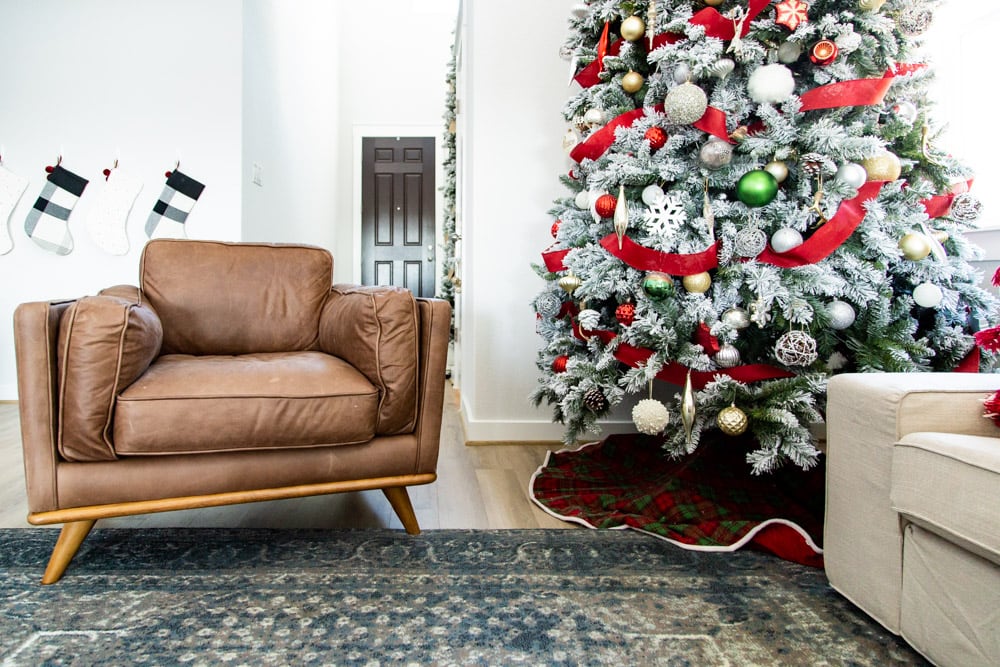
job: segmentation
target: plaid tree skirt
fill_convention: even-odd
[[[750,440],[717,435],[715,440],[706,435],[693,455],[679,460],[667,459],[659,445],[661,439],[633,434],[615,435],[576,450],[553,451],[531,479],[529,492],[535,503],[558,518],[596,528],[634,528],[690,549],[709,551],[732,551],[749,544],[795,562],[822,568],[821,538],[824,503],[824,472],[821,466],[808,471],[789,466],[770,475],[752,476],[744,456],[754,446]]]

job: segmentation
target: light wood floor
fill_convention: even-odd
[[[437,481],[433,484],[409,488],[410,497],[422,529],[468,528],[472,529],[551,528],[569,528],[573,526],[547,515],[528,499],[527,488],[530,477],[542,462],[549,447],[537,445],[465,445],[456,392],[448,384],[446,394]],[[103,520],[97,527],[194,527],[329,528],[402,527],[382,493],[378,490],[195,510],[189,510]],[[28,527],[17,404],[0,404],[0,528]]]

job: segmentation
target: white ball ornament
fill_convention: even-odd
[[[641,196],[642,201],[648,206],[652,206],[663,201],[665,194],[661,186],[655,184],[644,187]]]
[[[586,123],[592,126],[604,125],[605,121],[605,113],[600,109],[593,108],[586,111],[583,118]]]
[[[861,164],[850,162],[844,164],[839,167],[836,173],[836,179],[856,189],[861,187],[867,181],[868,175],[866,170]]]
[[[839,300],[834,300],[827,305],[827,312],[830,320],[829,324],[832,329],[837,330],[842,330],[846,329],[852,325],[857,317],[854,309],[849,303]]]
[[[785,181],[789,175],[789,171],[786,163],[781,160],[772,160],[765,165],[764,170],[771,174],[779,184]]]
[[[669,422],[669,414],[666,407],[660,401],[653,399],[643,399],[636,404],[632,412],[632,417],[637,429],[642,433],[648,435],[655,435],[662,432]]]
[[[927,308],[935,308],[941,303],[943,296],[942,290],[936,285],[932,283],[922,283],[913,289],[913,297],[915,302],[920,306]]]
[[[772,249],[778,253],[783,253],[789,251],[803,243],[803,238],[800,232],[792,228],[785,227],[778,230],[772,235],[770,240]]]
[[[710,170],[717,170],[723,168],[731,162],[733,151],[732,146],[727,142],[714,136],[701,147],[699,154],[699,161],[701,165]]]
[[[794,77],[791,70],[783,64],[776,63],[759,67],[751,73],[747,84],[749,95],[755,102],[776,104],[784,101],[793,93],[795,85]]]
[[[738,307],[734,307],[724,311],[721,317],[722,321],[731,327],[738,330],[750,327],[751,321],[749,314],[744,308]]]
[[[590,192],[586,190],[579,191],[574,199],[576,207],[582,210],[590,210],[591,202]]]

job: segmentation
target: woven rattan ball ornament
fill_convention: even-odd
[[[708,100],[704,91],[696,85],[689,82],[686,82],[670,90],[664,101],[664,110],[669,122],[674,124],[685,125],[698,121],[704,114],[708,106]]]
[[[665,405],[658,400],[652,399],[643,399],[636,404],[632,412],[632,418],[637,430],[641,433],[648,435],[655,435],[661,433],[669,422],[669,414]]]
[[[787,366],[808,366],[815,362],[818,356],[816,341],[804,331],[794,330],[781,336],[777,341],[775,347],[775,357],[783,364]]]
[[[585,407],[596,414],[604,412],[609,406],[609,402],[600,388],[594,387],[587,391],[582,399]]]
[[[768,239],[766,233],[760,229],[755,227],[745,227],[736,234],[734,241],[734,252],[737,256],[748,258],[755,257],[761,253],[767,246]]]
[[[739,351],[736,347],[730,344],[723,344],[720,348],[718,353],[715,354],[714,359],[717,365],[722,368],[732,368],[740,365],[741,357]]]
[[[741,435],[747,430],[748,424],[748,418],[745,412],[735,406],[735,403],[721,410],[717,416],[717,422],[722,432],[727,435],[733,437]]]
[[[562,300],[555,292],[547,291],[537,296],[535,301],[536,311],[545,318],[553,318],[557,316],[562,308]]]

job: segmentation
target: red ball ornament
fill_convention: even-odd
[[[645,132],[644,137],[649,143],[651,150],[657,150],[661,148],[665,145],[667,138],[666,132],[661,127],[651,127]]]
[[[45,167],[45,172],[50,174],[54,172],[55,167],[51,165],[49,165]]]
[[[610,218],[614,215],[617,204],[617,199],[614,195],[606,194],[599,196],[595,203],[595,209],[598,215],[603,218]]]
[[[566,372],[567,364],[569,359],[567,355],[559,355],[553,360],[552,365],[552,370],[557,373],[561,373]]]
[[[618,306],[615,311],[616,320],[623,326],[629,326],[634,322],[635,316],[635,306],[631,303],[625,303]]]
[[[826,39],[819,41],[811,47],[809,58],[813,63],[821,66],[825,66],[833,63],[839,53],[839,49],[833,41]]]
[[[551,237],[556,238],[562,221],[557,219],[552,225],[550,229]]]

